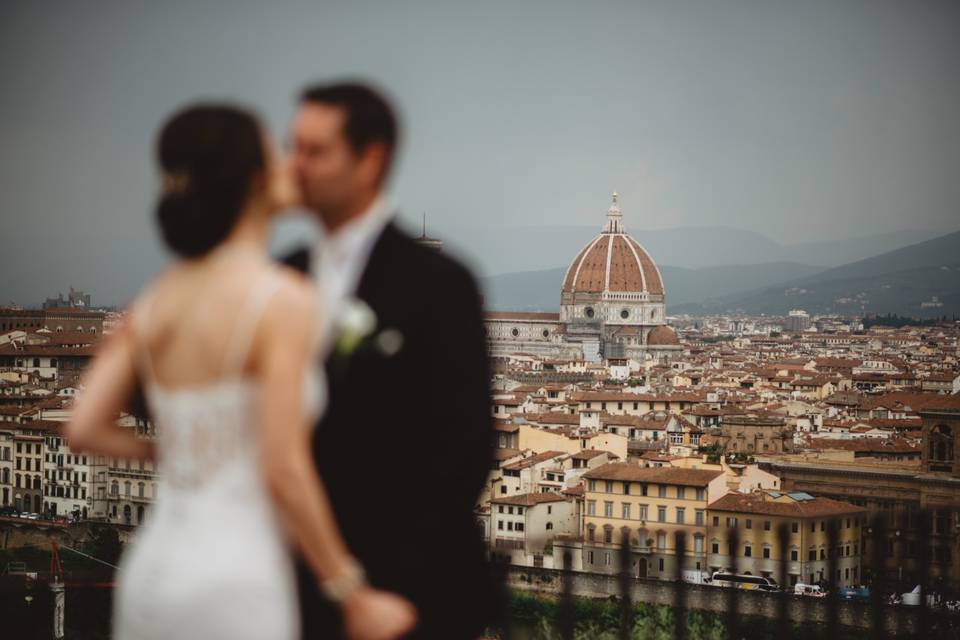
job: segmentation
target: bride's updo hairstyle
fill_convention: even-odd
[[[224,240],[233,228],[252,190],[253,181],[264,171],[265,161],[261,128],[257,118],[248,112],[234,107],[211,104],[198,104],[176,113],[162,128],[157,143],[157,158],[161,174],[161,193],[157,209],[157,217],[164,240],[170,249],[182,257],[192,258],[204,255]]]

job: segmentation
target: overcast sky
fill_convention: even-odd
[[[508,228],[545,224],[601,226],[611,190],[620,190],[627,230],[718,225],[754,230],[786,243],[920,228],[946,232],[960,228],[960,2],[862,0],[623,2],[362,2],[231,2],[4,2],[0,12],[0,186],[4,235],[0,271],[0,303],[21,296],[25,286],[40,287],[31,303],[70,284],[96,292],[102,302],[122,302],[131,287],[157,270],[162,254],[151,220],[156,181],[152,158],[152,140],[165,115],[187,102],[204,98],[231,99],[256,107],[277,136],[283,136],[299,88],[307,81],[352,75],[373,80],[392,93],[404,114],[405,140],[393,190],[410,224],[427,211],[429,228],[453,245],[469,245],[471,228]],[[287,237],[302,231],[295,225],[284,230]]]

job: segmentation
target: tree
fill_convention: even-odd
[[[117,529],[111,525],[103,524],[96,524],[91,526],[90,531],[90,536],[87,553],[92,556],[98,559],[114,565],[118,562],[122,549]]]

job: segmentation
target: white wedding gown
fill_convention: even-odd
[[[258,464],[257,395],[256,382],[242,374],[256,325],[278,284],[279,274],[270,266],[253,284],[238,316],[228,345],[221,379],[194,387],[168,389],[155,383],[147,351],[143,348],[142,367],[147,400],[157,431],[158,497],[119,565],[114,607],[114,639],[123,640],[185,639],[280,640],[299,638],[299,615],[293,561]],[[311,369],[306,378],[307,412],[312,417],[319,416],[325,397],[318,371]]]

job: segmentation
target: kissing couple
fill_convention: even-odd
[[[136,297],[118,330],[104,340],[84,380],[66,432],[71,449],[111,458],[154,460],[160,477],[152,508],[120,561],[114,598],[113,637],[119,639],[197,638],[235,640],[316,638],[473,640],[481,634],[492,610],[495,589],[473,513],[489,468],[492,440],[488,367],[479,293],[472,275],[452,257],[420,245],[397,227],[385,190],[399,143],[397,116],[380,92],[361,83],[310,86],[302,92],[289,129],[289,158],[281,153],[255,115],[234,105],[205,103],[176,112],[161,128],[155,150],[161,181],[156,217],[165,244],[179,258]],[[319,239],[275,263],[266,249],[274,217],[293,208],[303,208],[320,223]],[[144,439],[117,425],[116,417],[140,397],[157,435]]]

